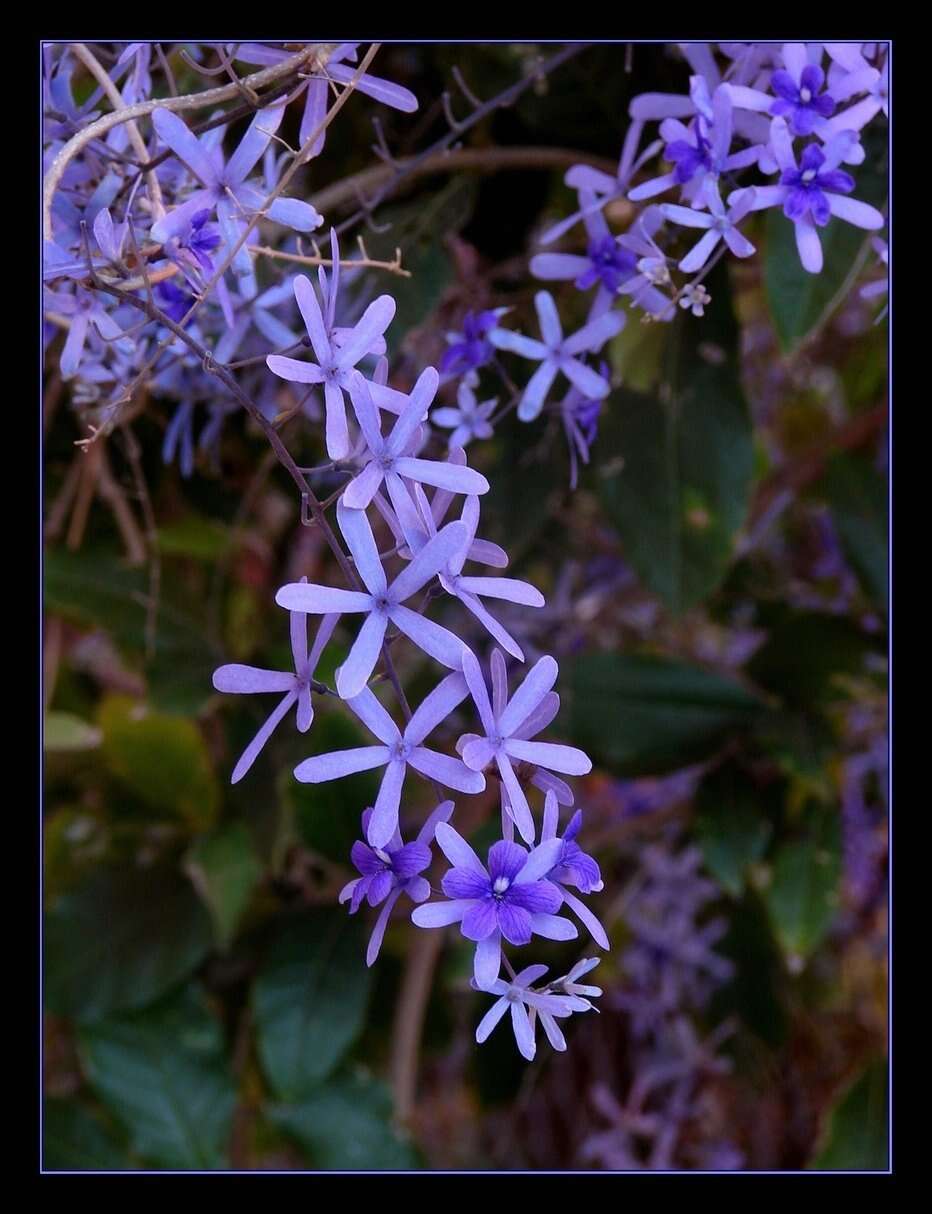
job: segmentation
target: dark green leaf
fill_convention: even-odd
[[[738,684],[697,667],[659,657],[592,653],[576,660],[568,673],[572,692],[571,718],[573,738],[594,756],[624,775],[658,774],[706,758],[716,751],[726,736],[752,722],[760,710],[760,701]]]
[[[307,1153],[312,1166],[322,1169],[409,1170],[419,1167],[417,1157],[411,1145],[404,1141],[391,1126],[391,1099],[386,1089],[376,1082],[353,1079],[337,1079],[309,1093],[298,1104],[273,1106],[266,1111],[273,1123],[299,1143]]]
[[[823,251],[824,264],[821,273],[815,274],[803,270],[797,251],[794,226],[778,206],[770,210],[767,219],[764,277],[769,306],[782,349],[790,351],[818,329],[846,295],[854,281],[869,239],[868,233],[835,217],[819,233]],[[885,129],[868,132],[864,141],[866,156],[864,163],[855,170],[857,198],[879,208],[885,203],[887,189],[887,133]]]
[[[51,1010],[89,1022],[119,1011],[138,1008],[152,1002],[196,969],[212,945],[210,920],[188,881],[172,868],[128,868],[104,869],[58,900],[47,914],[44,941],[46,1001]]]
[[[829,1114],[821,1139],[822,1143],[810,1167],[817,1170],[884,1171],[888,1168],[888,1081],[887,1066],[884,1061],[877,1061],[869,1067],[839,1100]]]
[[[786,613],[775,625],[767,641],[754,655],[747,668],[748,675],[761,686],[780,695],[787,705],[807,710],[823,705],[839,695],[837,675],[863,673],[864,659],[871,647],[870,637],[845,617],[814,613]]]
[[[248,830],[242,823],[235,823],[200,839],[189,852],[185,867],[194,885],[207,905],[213,919],[217,943],[221,949],[227,949],[232,941],[243,913],[262,874],[262,866],[254,851]]]
[[[197,992],[189,988],[146,1012],[115,1018],[81,1030],[82,1054],[89,1081],[96,1092],[129,1133],[134,1150],[147,1161],[161,1168],[212,1169],[226,1166],[225,1145],[230,1131],[236,1093],[223,1042],[223,1032]]]
[[[798,971],[823,940],[836,913],[841,865],[840,823],[837,811],[833,809],[827,812],[819,812],[811,824],[809,837],[784,843],[775,853],[771,880],[765,892],[765,899],[777,937],[791,970]]]
[[[837,454],[829,463],[823,484],[841,542],[847,557],[873,601],[886,613],[888,602],[888,558],[887,487],[885,479],[866,457],[852,454]]]
[[[219,802],[219,790],[211,766],[205,742],[196,724],[183,718],[158,712],[128,698],[113,696],[101,705],[98,719],[103,732],[103,756],[113,775],[152,810],[177,816],[196,829],[206,829],[214,819]]]
[[[762,803],[762,794],[747,780],[728,767],[714,773],[700,784],[697,799],[699,810],[696,822],[696,828],[706,867],[725,889],[735,897],[740,896],[750,867],[762,858],[772,832],[772,825]]]
[[[261,1063],[276,1094],[283,1100],[300,1100],[329,1075],[362,1030],[372,976],[365,964],[365,937],[360,925],[341,910],[303,916],[285,924],[271,946],[253,993]]]
[[[43,1112],[43,1168],[52,1171],[95,1171],[124,1170],[132,1167],[126,1152],[99,1118],[77,1101],[57,1099],[46,1101]]]
[[[673,612],[681,612],[707,597],[721,582],[733,557],[735,535],[744,521],[748,506],[753,462],[751,423],[738,376],[736,326],[731,312],[727,279],[722,275],[709,284],[714,300],[703,320],[680,313],[673,323],[680,329],[667,341],[664,382],[656,395],[646,396],[624,389],[611,396],[599,439],[597,475],[604,507],[623,543],[625,555],[648,588],[659,595]]]

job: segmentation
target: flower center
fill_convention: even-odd
[[[393,745],[392,752],[392,758],[398,760],[407,761],[411,748],[409,744],[402,739]]]
[[[374,851],[379,860],[385,865],[390,868],[392,863],[390,855],[380,848],[375,848]]]
[[[810,184],[817,178],[817,170],[813,169],[807,169],[801,173],[801,182],[806,185]]]
[[[808,104],[812,99],[812,91],[808,88],[805,87],[800,90],[800,99],[803,104]]]
[[[387,596],[383,594],[375,598],[375,610],[381,613],[385,613],[391,605],[390,601]]]
[[[503,876],[499,876],[495,880],[492,887],[493,894],[500,898],[507,890],[511,883],[507,877]]]

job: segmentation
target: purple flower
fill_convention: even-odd
[[[444,374],[460,375],[486,365],[494,355],[494,347],[487,335],[497,326],[499,319],[510,309],[500,308],[476,313],[470,311],[463,317],[463,333],[451,333],[447,335],[449,345],[442,358],[440,369]]]
[[[476,1041],[480,1044],[484,1043],[510,1007],[515,1041],[520,1052],[529,1062],[534,1059],[536,1051],[534,1024],[538,1015],[553,1049],[560,1051],[566,1050],[566,1042],[556,1023],[556,1018],[566,1018],[576,1011],[588,1010],[593,1005],[565,994],[560,995],[532,989],[530,984],[544,975],[548,967],[540,964],[530,966],[518,972],[510,983],[498,978],[487,991],[499,997],[482,1019],[476,1031]]]
[[[462,934],[477,944],[474,962],[474,977],[479,989],[489,990],[498,977],[501,964],[501,937],[518,946],[528,944],[534,934],[560,940],[576,938],[577,932],[572,923],[553,914],[560,906],[560,893],[554,885],[542,879],[560,850],[560,842],[552,839],[529,852],[518,844],[507,840],[499,840],[488,851],[488,867],[484,866],[468,843],[446,823],[437,826],[436,839],[452,866],[442,880],[443,892],[452,900],[418,907],[412,914],[412,921],[423,928],[440,927],[459,922]]]
[[[624,317],[618,313],[607,313],[591,321],[571,337],[564,339],[558,313],[552,296],[546,291],[536,293],[535,300],[543,341],[537,341],[520,334],[497,328],[490,335],[490,339],[497,348],[511,351],[541,364],[526,386],[518,411],[519,419],[529,422],[538,416],[551,386],[558,373],[563,373],[571,383],[592,398],[601,399],[609,394],[610,384],[576,357],[582,353],[599,351],[606,341],[618,334],[624,326]]]
[[[579,749],[565,745],[527,741],[550,723],[559,706],[558,697],[555,705],[548,695],[558,675],[558,665],[551,656],[542,657],[530,670],[509,700],[504,660],[499,651],[493,651],[491,667],[492,673],[494,708],[489,696],[479,663],[468,648],[463,655],[463,672],[480,716],[485,735],[464,735],[456,745],[469,769],[481,771],[494,759],[506,790],[515,823],[523,838],[530,844],[535,839],[535,829],[527,799],[512,765],[512,761],[529,763],[565,774],[582,775],[591,771],[591,760]]]
[[[275,601],[281,606],[314,614],[343,613],[366,613],[366,618],[346,660],[336,672],[337,690],[342,699],[353,699],[365,686],[378,658],[388,624],[392,623],[428,654],[451,669],[460,670],[464,645],[453,633],[404,606],[404,601],[413,595],[442,569],[467,541],[467,529],[460,521],[447,524],[388,585],[365,511],[346,508],[341,501],[338,505],[337,518],[342,533],[349,547],[365,590],[351,591],[307,583],[291,583],[279,589]]]
[[[201,186],[185,202],[169,211],[152,225],[151,238],[163,244],[177,239],[189,231],[192,220],[206,209],[209,215],[216,213],[223,241],[230,252],[235,247],[246,227],[243,212],[257,212],[265,203],[265,193],[245,180],[261,157],[284,116],[287,101],[283,100],[258,111],[235,151],[225,161],[219,147],[199,140],[176,113],[159,107],[152,112],[152,122],[160,139],[192,173]],[[269,219],[300,231],[314,231],[324,220],[309,203],[281,197],[274,200],[264,213]],[[254,281],[251,255],[244,244],[235,256],[232,267],[239,278]]]
[[[421,745],[424,739],[468,694],[462,675],[455,673],[445,677],[421,703],[402,733],[372,692],[366,689],[346,704],[379,740],[381,745],[349,749],[311,757],[297,766],[294,773],[299,782],[319,783],[382,766],[386,768],[367,831],[368,844],[374,848],[383,848],[392,838],[397,827],[401,793],[408,766],[447,787],[470,793],[481,792],[485,786],[484,777],[469,770],[459,759],[436,752]]]
[[[194,295],[182,289],[168,279],[156,285],[156,291],[162,302],[162,311],[177,324],[181,324],[194,304]]]
[[[576,489],[578,481],[578,461],[588,464],[591,445],[596,439],[602,402],[587,398],[572,384],[561,404],[561,413],[565,432],[570,452],[570,463],[571,467],[570,488]],[[600,369],[604,379],[608,377],[609,371],[607,364],[603,363]]]
[[[343,391],[350,389],[356,364],[375,348],[395,314],[395,300],[384,294],[371,303],[349,334],[338,345],[334,334],[329,333],[317,298],[309,279],[303,275],[297,275],[294,284],[295,296],[306,326],[317,361],[316,365],[280,355],[269,355],[266,361],[270,370],[283,379],[299,383],[323,383],[326,408],[326,443],[328,455],[334,460],[343,459],[349,454],[350,448]]]
[[[473,386],[464,379],[459,385],[457,395],[457,407],[442,407],[434,409],[430,415],[430,420],[433,424],[453,431],[449,441],[451,446],[463,448],[474,438],[483,439],[492,438],[493,430],[489,420],[497,404],[497,398],[492,398],[481,403],[477,401]]]
[[[349,383],[352,404],[366,441],[367,458],[361,471],[347,486],[340,499],[350,509],[364,510],[384,481],[397,512],[401,515],[408,503],[398,501],[409,496],[402,479],[425,483],[463,494],[483,494],[489,491],[489,482],[478,471],[447,462],[420,459],[407,454],[436,391],[439,379],[435,368],[427,367],[421,374],[410,395],[409,400],[387,437],[382,435],[379,414],[365,379],[357,371]]]
[[[563,887],[574,886],[584,893],[599,892],[603,887],[599,866],[593,857],[584,852],[576,841],[582,822],[582,812],[577,810],[566,827],[561,838],[562,848],[553,868],[547,875],[547,879],[559,886],[563,902],[575,912],[600,947],[610,949],[609,940],[602,924],[576,895],[569,892]],[[545,806],[541,837],[542,842],[556,837],[559,810],[555,793],[549,789],[545,795]]]
[[[531,259],[529,268],[533,275],[543,280],[572,280],[578,289],[587,290],[598,283],[599,287],[588,318],[594,320],[609,309],[622,286],[637,273],[637,255],[612,234],[600,210],[584,210],[583,217],[589,239],[586,256],[556,253],[541,253]]]
[[[403,844],[398,829],[383,848],[373,848],[358,840],[351,848],[351,860],[362,875],[344,886],[339,896],[340,904],[350,900],[350,914],[356,913],[364,897],[372,908],[385,902],[373,928],[367,949],[366,962],[371,967],[377,958],[391,911],[402,893],[418,904],[430,896],[430,883],[420,875],[431,863],[432,856],[429,845],[438,824],[448,820],[454,809],[453,801],[445,801],[438,806],[425,822],[413,843]],[[363,833],[367,833],[373,810],[368,808],[362,815]]]
[[[209,208],[205,208],[192,216],[189,230],[179,241],[179,247],[189,252],[201,268],[210,275],[214,269],[214,264],[209,255],[222,241],[217,229],[208,225],[211,213]]]
[[[104,341],[117,343],[122,353],[131,354],[134,348],[134,340],[125,334],[116,321],[104,308],[103,297],[76,286],[74,293],[64,291],[54,292],[46,288],[44,292],[44,303],[47,310],[70,317],[70,325],[60,360],[60,371],[63,380],[69,380],[77,374],[84,354],[90,326],[94,327]]]
[[[821,92],[825,81],[825,74],[820,66],[808,62],[797,53],[798,44],[789,44],[784,50],[784,58],[789,70],[776,70],[771,77],[771,87],[777,98],[770,107],[770,114],[787,118],[789,127],[794,135],[804,136],[812,133],[818,120],[831,117],[836,107],[835,99],[827,92]],[[801,47],[801,53],[805,57],[805,48]]]
[[[231,783],[235,784],[246,774],[276,727],[293,705],[297,704],[297,727],[302,734],[309,729],[314,715],[311,694],[314,673],[321,655],[339,619],[339,614],[328,614],[321,620],[310,654],[307,649],[306,615],[298,611],[290,611],[290,634],[294,673],[267,670],[239,664],[224,665],[214,672],[213,685],[217,691],[238,694],[285,692],[284,696],[240,757],[232,774]]]
[[[705,212],[674,205],[664,204],[660,208],[665,218],[684,226],[705,229],[705,233],[693,248],[679,263],[679,268],[686,273],[694,273],[701,269],[722,239],[734,255],[743,259],[755,253],[755,248],[737,229],[737,225],[752,209],[755,193],[753,187],[734,192],[730,197],[727,212],[716,185],[705,193],[709,209]]]
[[[823,256],[816,226],[824,226],[832,215],[867,230],[878,230],[885,223],[882,214],[871,205],[844,196],[853,188],[854,182],[848,174],[837,169],[847,151],[858,138],[852,130],[833,137],[822,149],[812,143],[804,150],[800,167],[796,163],[790,135],[784,119],[777,117],[771,123],[771,143],[776,161],[782,171],[780,185],[755,188],[751,211],[780,205],[794,224],[797,246],[803,267],[812,274],[822,270]],[[732,193],[729,203],[736,197]]]

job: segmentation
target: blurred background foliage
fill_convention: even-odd
[[[598,905],[614,945],[594,977],[605,990],[600,1013],[568,1026],[569,1051],[524,1064],[504,1030],[479,1049],[472,1038],[485,1001],[468,987],[469,949],[457,935],[445,938],[426,1010],[415,1106],[403,1120],[393,1115],[397,1007],[417,929],[396,916],[375,969],[365,969],[365,925],[335,904],[373,783],[367,774],[318,788],[296,784],[290,770],[305,755],[354,744],[358,727],[334,702],[321,701],[309,736],[279,730],[244,781],[229,786],[234,761],[263,718],[265,704],[214,694],[210,672],[226,660],[286,669],[288,633],[273,593],[282,581],[333,575],[318,533],[302,526],[290,486],[248,424],[227,424],[218,467],[203,459],[190,479],[160,458],[171,405],[154,397],[133,425],[155,522],[142,559],[129,560],[110,496],[93,496],[92,460],[105,458],[124,500],[139,508],[130,450],[119,440],[76,456],[79,422],[54,369],[45,388],[45,736],[45,1166],[50,1169],[553,1168],[652,1166],[658,1124],[676,1125],[670,1167],[825,1168],[886,1166],[887,331],[855,289],[868,252],[857,229],[833,223],[818,279],[799,270],[788,222],[775,210],[751,219],[758,257],[715,269],[705,319],[680,314],[671,326],[629,323],[610,352],[619,386],[603,411],[591,462],[572,494],[560,418],[525,427],[512,417],[470,454],[493,484],[483,504],[483,535],[508,547],[514,571],[543,588],[549,605],[532,619],[506,617],[529,653],[554,652],[561,664],[561,735],[591,752],[597,766],[578,788],[588,839],[606,880]],[[519,168],[423,175],[377,213],[390,230],[365,236],[372,257],[401,248],[412,278],[376,283],[399,300],[389,339],[399,387],[437,358],[467,309],[511,305],[516,326],[535,331],[527,260],[539,231],[574,205],[559,170]],[[709,886],[690,931],[714,921],[727,977],[674,1012],[703,1039],[727,1022],[714,1066],[693,1068],[687,1108],[654,1107],[650,1128],[623,1120],[630,1093],[651,1064],[632,1009],[632,959],[643,943],[632,901],[649,855],[691,857]],[[634,46],[598,46],[588,49],[469,134],[469,148],[556,147],[616,160],[631,95],[683,89],[684,66],[669,46]],[[410,155],[446,130],[439,99],[455,64],[483,98],[532,69],[542,47],[396,45],[380,51],[379,73],[410,86],[422,101],[416,117],[382,113],[391,149]],[[371,165],[370,104],[359,98],[305,176],[309,196]],[[886,182],[885,135],[858,172],[859,196],[881,206]],[[281,428],[299,464],[320,462],[320,434],[300,416]],[[482,842],[498,805],[494,792],[461,805],[463,832]],[[339,629],[317,676],[328,682],[347,642]],[[551,944],[539,959],[568,968],[580,946]],[[571,290],[561,301],[569,326],[583,314]],[[432,672],[406,665],[415,697]],[[333,221],[357,205],[350,193],[327,214]]]

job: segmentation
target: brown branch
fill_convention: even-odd
[[[417,932],[408,955],[402,985],[395,1012],[392,1034],[391,1061],[391,1076],[396,1114],[400,1121],[406,1122],[413,1112],[416,1096],[418,1060],[423,1024],[434,972],[442,948],[444,932],[435,930]]]

